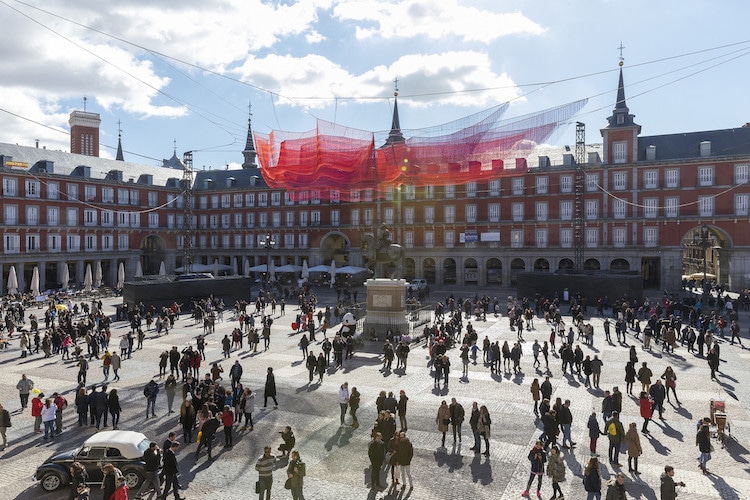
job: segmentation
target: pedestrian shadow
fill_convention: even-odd
[[[663,434],[668,437],[676,439],[681,442],[684,441],[684,435],[680,432],[666,423],[665,423],[662,429]]]
[[[344,447],[349,443],[351,438],[353,434],[353,430],[351,427],[347,427],[343,428],[339,426],[333,436],[326,441],[324,448],[329,452],[333,450],[334,446],[340,447]]]
[[[744,498],[744,494],[742,494],[727,484],[725,480],[721,476],[711,473],[706,476],[712,483],[715,489],[720,493],[722,500],[739,500],[740,498]]]
[[[748,455],[748,449],[743,446],[735,439],[730,439],[730,436],[727,436],[727,440],[726,442],[725,449],[730,457],[732,457],[736,462],[743,463],[748,463],[748,460],[743,457]]]
[[[652,434],[647,434],[646,437],[652,446],[655,452],[661,455],[667,456],[671,453],[671,449],[665,446],[658,440],[653,437]]]
[[[316,390],[321,387],[321,383],[319,382],[311,382],[297,388],[295,392],[298,394],[302,392],[311,392]]]
[[[433,454],[436,463],[439,468],[447,467],[447,471],[451,473],[459,469],[463,468],[463,456],[450,453],[452,454],[447,453],[447,449],[444,447],[439,447]]]
[[[469,466],[473,483],[481,483],[484,486],[491,484],[493,481],[491,463],[489,457],[483,460],[483,455],[476,453]]]
[[[680,406],[676,408],[675,407],[675,412],[679,415],[685,418],[690,421],[692,421],[693,417],[693,415],[687,408]]]

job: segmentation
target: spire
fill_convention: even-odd
[[[118,120],[118,144],[116,156],[116,160],[119,161],[124,161],[124,159],[121,142],[121,135],[122,131],[121,126],[121,122],[122,121]]]
[[[242,152],[244,159],[242,166],[243,169],[253,169],[258,168],[256,161],[257,154],[254,146],[251,123],[252,117],[252,104],[249,102],[248,109],[249,114],[248,119],[248,129],[246,143],[244,150]]]
[[[385,146],[392,145],[390,144],[405,142],[405,139],[401,131],[397,104],[398,88],[398,80],[397,77],[394,81],[394,108],[393,112],[391,129],[384,145]]]
[[[620,50],[619,65],[619,77],[616,103],[611,116],[607,118],[608,122],[607,128],[637,127],[639,134],[641,127],[634,122],[634,115],[629,113],[629,109],[626,103],[623,73],[624,58],[622,56],[622,51],[624,47],[621,42],[619,49]]]

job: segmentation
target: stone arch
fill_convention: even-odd
[[[351,240],[344,234],[337,231],[332,231],[321,238],[320,248],[323,261],[329,265],[332,260],[336,260],[336,265],[342,267],[350,264],[350,256]]]
[[[158,274],[161,262],[165,260],[166,254],[166,245],[163,239],[157,235],[149,235],[141,241],[140,250],[140,259],[143,272],[144,275],[154,275]]]
[[[620,258],[616,258],[618,259],[613,259],[610,263],[609,269],[612,271],[630,271],[630,264],[627,259]]]
[[[432,284],[436,284],[436,265],[434,259],[430,258],[425,258],[422,263],[422,276],[426,279],[428,283]]]
[[[476,259],[472,258],[466,258],[464,261],[464,283],[476,283],[479,281],[478,264]]]
[[[563,270],[572,270],[575,268],[574,263],[571,259],[567,258],[564,258],[559,261],[558,265],[558,269]]]
[[[534,271],[537,272],[549,272],[550,268],[549,261],[544,258],[540,258],[535,260],[534,265]]]
[[[486,263],[486,284],[502,284],[502,260],[495,258],[489,258]]]
[[[526,270],[526,264],[524,260],[520,258],[516,258],[511,261],[511,285],[517,284],[517,277],[518,273]]]
[[[408,282],[416,278],[416,264],[414,258],[404,258],[404,264],[403,273],[404,277]]]
[[[587,259],[584,263],[583,269],[586,270],[592,271],[597,271],[601,269],[601,265],[598,259],[590,258],[591,259]]]
[[[455,259],[451,258],[446,258],[443,262],[443,282],[446,283],[455,284],[457,281],[457,267]]]

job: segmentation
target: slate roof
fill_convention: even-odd
[[[744,155],[750,155],[750,127],[742,127],[740,128],[650,136],[638,137],[638,162],[646,162],[646,149],[652,145],[656,147],[656,161],[674,161],[700,158],[700,143],[704,141],[711,141],[711,153],[706,159]]]

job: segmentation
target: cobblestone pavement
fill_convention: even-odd
[[[422,345],[412,348],[406,373],[380,371],[379,345],[370,344],[345,363],[344,370],[330,370],[322,384],[309,384],[297,344],[299,336],[290,334],[296,308],[287,305],[287,315],[275,320],[269,352],[233,352],[230,360],[222,360],[219,340],[235,326],[229,320],[218,324],[216,333],[208,336],[207,361],[220,361],[227,371],[236,358],[244,367],[243,383],[262,396],[266,367],[273,366],[279,393],[279,409],[263,409],[261,399],[254,414],[255,432],[236,433],[234,448],[224,450],[221,432],[217,433],[214,462],[194,458],[195,444],[180,448],[179,456],[185,498],[220,499],[254,497],[255,463],[267,443],[275,448],[280,442],[278,433],[286,424],[293,427],[302,458],[308,466],[304,489],[307,500],[334,498],[369,499],[519,498],[529,476],[528,450],[539,435],[529,388],[532,380],[545,374],[532,368],[531,343],[548,339],[549,328],[537,318],[536,329],[524,333],[523,375],[494,375],[480,363],[470,365],[468,379],[461,379],[461,363],[455,350],[450,351],[452,366],[449,389],[435,389],[429,372],[427,351]],[[750,387],[745,381],[750,351],[724,342],[722,346],[722,372],[718,383],[709,380],[707,363],[680,348],[675,354],[662,354],[657,346],[649,353],[638,348],[638,355],[659,376],[668,364],[676,368],[681,406],[666,405],[666,420],[652,422],[650,438],[640,435],[644,452],[639,464],[642,476],[627,474],[627,492],[634,498],[658,499],[659,477],[666,463],[675,466],[677,479],[687,483],[678,493],[684,499],[750,499]],[[55,452],[75,447],[94,432],[91,428],[75,426],[73,405],[65,412],[65,432],[53,443],[45,443],[33,433],[30,412],[18,414],[19,403],[15,384],[24,372],[47,394],[60,390],[72,401],[76,375],[74,364],[37,356],[21,360],[16,343],[0,354],[0,401],[12,412],[13,426],[8,432],[10,445],[0,456],[0,486],[3,498],[67,499],[67,491],[46,494],[31,478],[37,466]],[[562,376],[558,357],[549,357],[554,396],[572,400],[573,436],[579,447],[564,451],[568,479],[560,486],[568,499],[585,499],[580,473],[589,457],[586,422],[592,408],[599,410],[604,389],[624,388],[625,347],[605,343],[601,318],[590,319],[595,328],[595,349],[583,348],[585,354],[598,354],[605,364],[599,390],[585,388],[580,379]],[[414,489],[368,490],[369,466],[367,448],[379,390],[404,391],[409,395],[408,432],[415,449],[412,470]],[[169,336],[156,337],[150,331],[144,349],[123,362],[120,382],[109,386],[119,388],[123,409],[120,428],[138,430],[160,443],[171,429],[179,431],[176,415],[167,415],[165,392],[160,391],[156,419],[145,419],[142,386],[158,372],[158,354],[174,345],[181,348],[191,343],[201,330],[183,316]],[[491,456],[476,455],[467,448],[473,445],[468,420],[464,427],[465,442],[454,444],[450,434],[443,449],[434,419],[441,400],[456,397],[469,412],[472,400],[486,405],[492,417]],[[704,476],[696,465],[695,421],[706,416],[711,398],[725,400],[733,437],[725,451],[717,445],[709,467],[714,474]],[[346,380],[361,391],[360,428],[340,427],[337,389]],[[472,321],[482,338],[515,340],[505,317],[488,317],[486,322]],[[641,422],[636,399],[624,397],[622,422]],[[283,489],[285,461],[274,474],[273,498],[291,498]],[[102,383],[100,363],[92,363],[88,383]],[[544,478],[541,497],[550,498],[552,491],[550,478]],[[605,480],[611,477],[616,470],[604,462],[602,473]],[[118,322],[113,331],[115,336],[125,333],[127,326]],[[750,321],[745,311],[741,315],[744,337]],[[599,442],[599,452],[606,457],[607,442],[604,436]],[[107,310],[113,313],[115,300],[105,301]],[[321,304],[333,303],[324,290]],[[510,294],[505,290],[488,293],[504,297]],[[433,292],[432,301],[446,296]],[[317,354],[320,344],[310,345]]]

